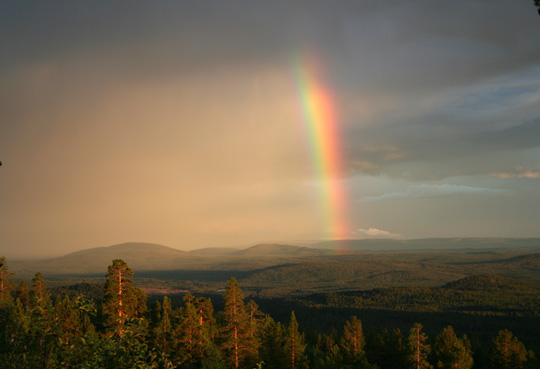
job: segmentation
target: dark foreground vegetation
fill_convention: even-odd
[[[339,368],[539,368],[535,354],[539,323],[539,289],[537,285],[494,276],[469,277],[438,288],[399,287],[366,291],[333,292],[293,298],[245,300],[236,279],[231,278],[219,299],[185,294],[150,298],[133,284],[133,272],[123,260],[115,259],[109,267],[104,284],[84,284],[48,289],[40,272],[35,275],[29,288],[24,281],[13,283],[4,258],[0,258],[0,368]],[[479,334],[489,332],[485,326],[495,322],[498,329],[482,341]],[[372,329],[364,334],[366,319]],[[507,321],[512,331],[499,325]],[[529,330],[521,326],[522,321],[530,325]]]

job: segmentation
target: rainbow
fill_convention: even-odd
[[[308,61],[300,60],[295,63],[294,76],[295,84],[299,98],[302,118],[308,137],[310,154],[314,171],[320,184],[321,208],[322,221],[324,225],[324,233],[331,239],[347,238],[349,230],[347,223],[346,191],[343,182],[343,161],[341,149],[341,139],[339,129],[339,121],[335,107],[332,91],[321,77],[319,70],[312,60]]]

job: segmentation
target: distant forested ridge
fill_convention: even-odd
[[[164,296],[149,303],[149,298],[134,282],[132,269],[122,259],[114,259],[105,274],[105,283],[82,283],[50,290],[41,273],[37,272],[29,285],[23,280],[15,284],[5,259],[0,257],[0,368],[293,368],[353,368],[380,369],[433,368],[539,368],[535,352],[525,340],[508,329],[501,329],[482,345],[474,343],[465,332],[449,324],[430,334],[421,321],[412,322],[406,329],[394,328],[366,332],[361,313],[367,309],[386,309],[422,311],[458,310],[471,303],[490,307],[491,311],[507,314],[513,312],[533,316],[537,315],[539,290],[537,285],[489,275],[465,278],[438,288],[396,288],[316,295],[292,300],[265,300],[265,304],[282,302],[281,313],[290,306],[299,306],[299,310],[289,310],[284,318],[276,319],[252,300],[247,300],[237,280],[231,277],[223,290],[221,305],[217,306],[207,297],[184,294],[180,301]],[[308,321],[306,309],[336,312],[332,308],[356,311],[330,330],[319,331],[301,323]],[[471,314],[457,314],[465,320]],[[531,328],[531,334],[537,334],[537,326]]]
[[[369,309],[380,309],[404,311],[435,312],[456,312],[486,315],[511,315],[540,316],[540,285],[494,275],[479,275],[464,278],[446,284],[440,287],[427,288],[417,287],[397,287],[381,288],[364,291],[352,291],[315,294],[308,297],[296,299],[309,306]]]

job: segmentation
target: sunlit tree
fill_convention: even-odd
[[[229,367],[237,369],[241,367],[246,362],[254,362],[258,353],[258,347],[256,339],[251,331],[250,319],[245,307],[243,294],[235,278],[231,278],[228,283],[224,300],[224,324],[221,329],[221,344],[223,355],[227,362]]]
[[[292,311],[284,342],[285,362],[285,367],[292,369],[307,368],[307,359],[305,353],[306,346],[304,336],[299,331],[299,327],[294,313]]]
[[[419,323],[415,323],[411,329],[408,339],[408,346],[410,351],[409,356],[409,360],[412,369],[421,369],[432,368],[428,361],[428,356],[431,350],[430,346],[427,342],[428,337],[422,330],[423,326]]]
[[[103,312],[106,319],[106,325],[112,330],[122,335],[124,331],[123,325],[130,319],[142,315],[146,310],[146,295],[140,290],[134,287],[132,279],[134,273],[123,260],[117,259],[112,262],[108,269],[105,286],[103,304]]]

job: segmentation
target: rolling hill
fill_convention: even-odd
[[[139,282],[147,285],[158,284],[183,289],[195,288],[199,291],[209,291],[225,284],[228,278],[235,276],[245,288],[260,295],[271,295],[293,293],[302,294],[319,291],[338,291],[398,286],[436,287],[457,279],[477,274],[492,274],[540,283],[540,254],[535,247],[539,239],[450,239],[428,239],[419,241],[373,240],[342,241],[368,248],[381,244],[380,252],[360,250],[337,253],[333,250],[281,244],[259,244],[242,250],[231,248],[210,248],[188,251],[183,251],[157,244],[132,242],[83,250],[53,259],[25,261],[8,260],[10,271],[16,273],[16,278],[31,279],[37,271],[59,283],[68,279],[75,280],[82,277],[103,278],[107,272],[107,268],[114,259],[124,259],[134,271]],[[387,249],[400,246],[398,250]]]

